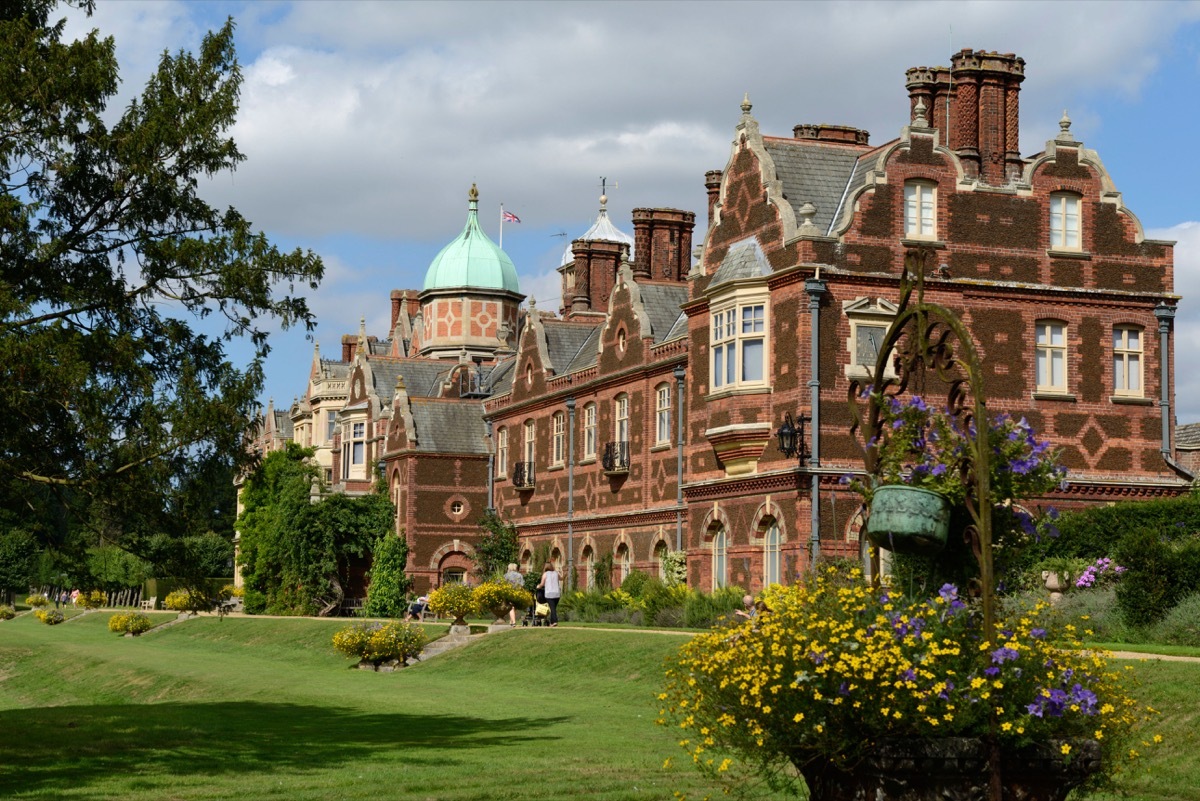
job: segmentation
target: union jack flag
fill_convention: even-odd
[[[502,211],[502,218],[505,223],[506,222],[521,223],[520,218],[516,215],[508,211]]]

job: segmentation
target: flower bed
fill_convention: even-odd
[[[774,589],[764,596],[770,611],[738,627],[699,635],[681,649],[678,659],[669,667],[661,722],[677,725],[696,763],[720,776],[735,759],[777,768],[789,763],[805,775],[849,770],[871,756],[880,744],[953,737],[982,738],[994,736],[1006,755],[1050,742],[1065,765],[1080,753],[1079,741],[1096,742],[1098,770],[1079,781],[1090,786],[1100,784],[1120,768],[1130,732],[1150,714],[1129,696],[1120,673],[1109,668],[1103,655],[1083,650],[1071,624],[1055,632],[1047,604],[998,622],[996,641],[989,645],[982,640],[979,610],[947,584],[934,599],[907,599],[893,589],[868,587],[854,574],[847,576],[832,571],[810,584]]]
[[[407,623],[390,622],[386,623],[359,623],[340,630],[333,636],[333,644],[336,650],[348,656],[360,658],[361,663],[377,667],[385,663],[391,663],[397,666],[403,666],[421,654],[428,640],[422,626]]]
[[[115,614],[110,617],[108,623],[108,628],[110,632],[122,634],[129,634],[136,636],[149,630],[153,625],[149,617],[139,612],[123,614]]]

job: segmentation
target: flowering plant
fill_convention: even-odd
[[[1083,571],[1075,582],[1076,588],[1090,588],[1113,582],[1126,571],[1125,567],[1117,564],[1107,557],[1101,557]]]
[[[401,622],[394,621],[386,623],[359,623],[335,632],[332,642],[335,649],[347,656],[358,657],[361,661],[371,663],[377,666],[385,661],[394,660],[403,667],[409,660],[418,657],[427,643],[427,637],[422,626]]]
[[[440,617],[444,616],[453,617],[455,625],[464,625],[466,616],[475,614],[478,610],[472,589],[464,584],[450,583],[430,592],[428,608]]]
[[[477,608],[491,612],[498,618],[504,615],[512,608],[527,608],[533,606],[534,599],[532,594],[522,587],[516,587],[506,581],[487,581],[474,588],[473,597]]]
[[[907,484],[941,493],[957,506],[964,501],[968,492],[969,466],[972,457],[971,440],[975,435],[974,424],[964,431],[957,420],[946,411],[931,407],[919,396],[910,396],[906,402],[895,396],[885,396],[875,393],[870,396],[879,406],[879,430],[866,447],[874,449],[877,460],[877,484]],[[990,420],[987,435],[990,458],[990,484],[993,500],[997,503],[1043,494],[1059,486],[1065,479],[1066,471],[1058,463],[1058,451],[1047,441],[1038,439],[1025,419],[1015,420],[1003,412]],[[859,481],[852,484],[869,501],[874,488]]]
[[[108,628],[110,632],[123,634],[128,633],[136,636],[149,630],[152,626],[151,620],[145,615],[138,612],[124,614],[120,613],[110,616],[108,623]]]
[[[1082,738],[1097,742],[1101,752],[1101,770],[1088,781],[1098,785],[1120,768],[1131,731],[1152,711],[1135,703],[1102,654],[1083,649],[1072,624],[1056,632],[1045,604],[998,622],[994,642],[983,640],[980,610],[947,584],[933,599],[906,598],[890,587],[872,588],[861,581],[857,571],[844,576],[831,569],[810,584],[769,588],[764,597],[769,610],[733,629],[717,629],[693,638],[669,665],[659,724],[674,725],[682,732],[680,742],[700,768],[723,778],[738,759],[767,772],[792,765],[802,773],[830,765],[839,770],[850,770],[879,743],[949,737],[983,737],[994,731],[1002,749],[1012,750],[1050,742],[1065,761]]]
[[[48,625],[56,625],[65,621],[65,615],[59,609],[49,609],[35,608],[34,613],[35,617]]]

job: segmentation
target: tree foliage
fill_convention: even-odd
[[[243,486],[243,512],[237,523],[240,536],[239,558],[246,592],[244,600],[246,611],[279,614],[329,614],[336,611],[344,597],[351,559],[365,555],[371,543],[390,530],[394,519],[394,506],[385,496],[374,494],[358,497],[336,494],[312,504],[310,491],[319,479],[317,467],[309,461],[313,451],[290,442],[285,450],[269,453]]]
[[[396,618],[404,616],[407,610],[406,596],[413,582],[406,572],[408,557],[408,544],[403,532],[398,536],[389,531],[373,543],[367,600],[364,609],[367,615],[373,617],[391,617]]]
[[[481,530],[473,558],[476,566],[477,573],[483,580],[505,572],[508,564],[518,562],[519,546],[517,529],[511,521],[506,521],[490,509],[479,522]]]
[[[104,112],[120,81],[113,40],[94,31],[75,41],[64,40],[64,21],[52,22],[53,0],[5,3],[0,11],[0,82],[5,88],[0,110],[0,363],[0,388],[7,410],[0,418],[0,493],[31,516],[50,519],[39,534],[53,534],[55,514],[122,515],[121,535],[140,546],[150,535],[171,531],[172,498],[187,491],[179,477],[204,475],[205,464],[244,462],[244,437],[257,405],[269,327],[314,324],[301,291],[316,288],[324,267],[312,252],[281,252],[234,209],[218,210],[199,196],[200,180],[233,169],[244,158],[226,132],[234,124],[242,78],[234,49],[232,21],[204,37],[197,53],[164,54],[142,92],[115,119]],[[232,365],[225,348],[233,338],[248,338],[254,354],[247,366]]]

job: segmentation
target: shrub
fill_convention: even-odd
[[[93,590],[80,592],[75,601],[76,606],[86,609],[97,609],[101,608],[107,604],[107,594],[100,590]]]
[[[372,546],[372,565],[368,575],[369,581],[364,612],[367,616],[401,618],[407,612],[406,595],[411,587],[412,582],[405,569],[408,558],[408,546],[406,537],[403,531],[398,535],[388,530]]]
[[[1200,647],[1200,594],[1195,593],[1186,597],[1176,605],[1156,624],[1146,632],[1146,640],[1154,643],[1196,647]]]
[[[224,586],[222,589],[222,595],[227,598],[244,598],[244,588],[230,584]]]
[[[685,550],[669,551],[660,558],[663,580],[667,585],[686,584],[687,572],[687,556]]]
[[[527,608],[533,605],[533,595],[524,589],[512,586],[506,580],[483,582],[472,591],[474,601],[477,609],[487,611],[498,618],[505,614],[512,608]]]
[[[679,627],[683,625],[683,609],[688,599],[693,593],[684,583],[669,585],[661,585],[648,587],[641,600],[644,613],[644,624],[650,626]],[[664,615],[666,609],[676,610],[668,614]]]
[[[647,573],[639,570],[631,570],[621,583],[620,589],[634,598],[640,598],[647,586],[657,580]]]
[[[1141,639],[1127,624],[1117,603],[1115,588],[1107,587],[1094,590],[1078,591],[1067,594],[1052,608],[1063,625],[1073,624],[1086,640],[1094,642],[1135,642]]]
[[[1183,598],[1200,590],[1200,540],[1193,536],[1180,539],[1167,538],[1152,529],[1141,529],[1127,534],[1118,544],[1116,556],[1118,562],[1129,568],[1117,588],[1117,600],[1127,622],[1134,626],[1149,626],[1161,619]]]
[[[558,609],[560,617],[567,621],[584,622],[627,622],[628,618],[627,612],[620,615],[620,620],[604,620],[605,616],[620,613],[627,609],[625,601],[630,599],[628,594],[619,592],[621,590],[608,591],[597,587],[587,591],[576,591],[567,593],[560,601]]]
[[[377,665],[393,659],[401,666],[420,655],[427,642],[427,637],[422,626],[401,622],[393,621],[383,624],[356,624],[336,632],[332,641],[335,649],[347,656],[356,657]]]
[[[49,599],[44,595],[38,594],[32,594],[25,599],[25,604],[36,609],[36,608],[48,606],[50,603]]]
[[[735,610],[742,608],[742,598],[746,593],[741,587],[732,586],[718,589],[711,595],[697,592],[690,594],[684,605],[684,626],[690,628],[708,628],[732,619]]]
[[[467,616],[477,614],[477,609],[473,593],[470,587],[463,584],[452,583],[444,585],[429,594],[429,609],[439,616],[452,617],[457,624],[464,620]]]
[[[0,620],[9,620],[15,618],[15,610],[12,606],[4,605],[0,605]]]
[[[110,617],[108,623],[108,628],[110,632],[122,634],[127,633],[138,635],[152,628],[152,623],[147,616],[138,612],[123,614],[115,614]]]
[[[34,613],[37,618],[47,625],[56,625],[61,623],[65,620],[65,616],[60,610],[54,609],[47,610],[38,608]]]
[[[193,590],[185,589],[178,589],[168,594],[162,603],[166,609],[182,612],[199,610],[209,606],[207,597],[203,594]]]

